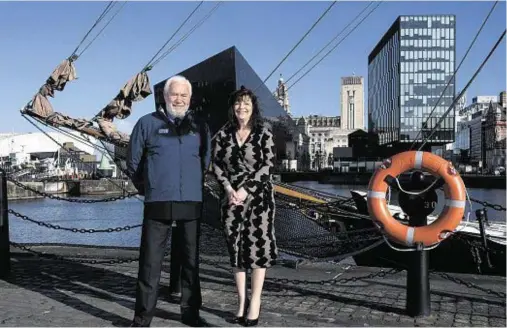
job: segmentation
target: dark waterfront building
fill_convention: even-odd
[[[413,16],[399,16],[371,52],[368,59],[368,103],[369,131],[378,134],[380,145],[391,145],[401,150],[410,147],[421,129],[422,131],[417,138],[420,141],[425,138],[436,125],[439,119],[452,103],[455,96],[455,83],[454,78],[450,83],[427,124],[425,125],[427,118],[439,99],[446,85],[450,81],[455,68],[455,15],[415,15]],[[454,141],[454,126],[455,114],[453,109],[436,130],[427,146],[447,144]]]
[[[207,118],[213,135],[227,122],[229,109],[228,100],[232,92],[239,89],[242,85],[254,91],[258,98],[262,114],[272,124],[277,150],[277,161],[284,159],[286,146],[285,141],[290,133],[287,126],[292,120],[277,101],[271,92],[241,54],[235,47],[231,47],[177,74],[185,77],[192,83],[193,93],[190,107]],[[156,107],[165,106],[163,96],[163,88],[167,79],[158,83],[154,86],[155,102]]]
[[[370,133],[360,129],[348,134],[348,145],[352,150],[352,155],[354,159],[377,159],[383,155],[382,149],[378,145],[378,137],[376,134]]]

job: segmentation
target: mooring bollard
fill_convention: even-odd
[[[406,308],[407,314],[413,317],[430,315],[431,310],[430,295],[429,270],[429,251],[423,249],[423,244],[417,244],[418,251],[410,252],[407,273],[407,281]],[[424,193],[415,195],[400,192],[399,197],[399,202],[400,206],[409,217],[409,225],[415,227],[427,225],[427,216],[433,212],[438,201],[438,197],[433,187],[432,189]],[[427,185],[424,180],[424,173],[417,171],[412,173],[410,186],[412,190],[419,190],[424,189]]]
[[[9,228],[8,212],[7,193],[7,185],[6,172],[2,169],[0,169],[0,278],[5,278],[9,276],[10,272],[10,251]]]

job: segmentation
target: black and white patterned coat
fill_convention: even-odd
[[[274,165],[275,147],[273,135],[268,124],[255,126],[241,147],[237,140],[234,128],[228,125],[218,132],[213,144],[213,170],[218,180],[225,189],[230,185],[235,191],[243,187],[249,193],[243,205],[228,205],[227,193],[224,193],[221,211],[223,225],[232,266],[240,268],[266,268],[274,264],[278,255],[274,228],[275,204],[273,187],[271,181],[271,172]]]

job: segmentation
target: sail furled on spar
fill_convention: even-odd
[[[94,129],[93,123],[85,119],[75,119],[67,115],[54,111],[48,97],[55,98],[55,91],[63,91],[67,83],[77,79],[76,69],[74,63],[91,45],[112,21],[122,9],[126,3],[119,5],[119,9],[108,19],[96,35],[85,46],[85,41],[91,37],[91,32],[97,28],[100,24],[119,3],[111,0],[106,7],[69,57],[61,62],[54,70],[46,81],[34,96],[22,110],[21,113],[32,117],[43,124],[50,125],[56,127],[65,127],[74,130],[84,132],[95,137],[100,136],[99,130]]]
[[[36,94],[23,110],[24,113],[36,114],[34,116],[43,120],[53,125],[62,125],[74,129],[80,130],[91,124],[85,119],[74,119],[66,115],[54,111],[48,97],[55,98],[55,91],[63,91],[67,83],[77,79],[77,73],[73,62],[73,58],[68,58],[58,65]]]
[[[108,139],[122,143],[127,143],[129,140],[129,135],[118,131],[113,123],[114,118],[123,119],[129,117],[132,111],[132,107],[134,102],[140,101],[152,94],[148,75],[146,71],[142,71],[129,80],[121,89],[115,98],[104,107],[92,120],[97,122],[101,131]]]
[[[57,128],[63,127],[86,134],[100,140],[124,147],[128,144],[130,136],[117,130],[113,123],[114,119],[126,119],[132,112],[132,107],[134,102],[143,100],[152,94],[149,78],[147,72],[174,50],[211,16],[214,11],[220,6],[221,2],[217,3],[211,10],[168,50],[161,54],[168,44],[195,13],[205,1],[201,1],[192,11],[173,34],[143,68],[123,86],[115,97],[90,120],[73,118],[54,111],[47,97],[54,97],[54,90],[62,91],[66,83],[76,79],[76,72],[73,62],[83,53],[77,54],[78,47],[70,57],[57,67],[46,83],[28,105],[22,110],[22,114],[27,114],[43,124],[53,126]],[[105,11],[112,10],[111,1]],[[99,17],[99,21],[104,18],[104,13]]]
[[[33,98],[31,102],[31,108],[38,116],[46,117],[54,113],[53,108],[47,97],[52,97],[53,99],[56,91],[63,91],[67,83],[76,79],[77,79],[76,69],[71,59],[65,59],[52,73],[45,83],[39,90],[39,91]]]

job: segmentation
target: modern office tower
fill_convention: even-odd
[[[454,131],[455,109],[453,108],[444,120],[436,127],[438,121],[451,105],[455,96],[455,80],[452,76],[455,68],[455,32],[456,20],[454,15],[415,15],[411,16],[399,16],[383,36],[369,55],[368,62],[368,111],[369,131],[378,134],[379,144],[397,146],[401,149],[409,147],[417,137],[418,143],[430,135],[431,131],[435,130],[427,145],[443,145],[454,141]]]

